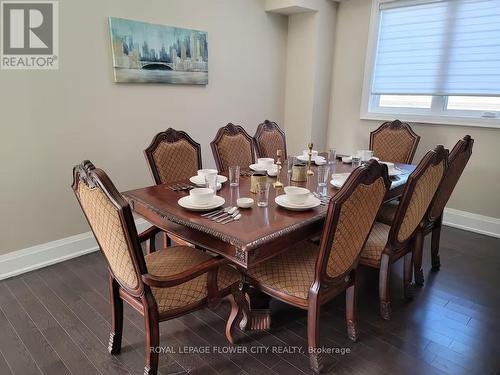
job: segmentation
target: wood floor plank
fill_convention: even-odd
[[[3,355],[1,351],[0,352],[0,374],[8,375],[12,375],[12,372]]]
[[[11,324],[30,353],[42,373],[47,374],[70,375],[70,372],[58,355],[47,341],[45,337],[18,302],[5,284],[0,285],[0,308]]]
[[[22,277],[16,277],[5,281],[6,285],[16,298],[30,317],[40,330],[73,375],[95,375],[100,374],[96,367],[92,364],[83,352],[75,343],[65,330],[61,327],[57,321],[33,294],[24,281]]]

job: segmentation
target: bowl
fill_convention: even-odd
[[[307,199],[310,195],[311,194],[309,190],[305,188],[293,186],[288,186],[284,188],[284,190],[285,194],[288,201],[293,204],[297,204],[299,205],[305,203]]]
[[[312,159],[314,159],[318,156],[318,152],[317,150],[313,150],[312,153]],[[309,155],[309,150],[303,150],[303,156],[308,157]]]
[[[274,159],[272,158],[258,158],[257,160],[257,164],[263,166],[271,167],[274,163]]]
[[[213,169],[201,169],[197,171],[198,176],[202,177],[204,179],[207,174],[217,174],[218,172],[217,170]]]
[[[254,202],[255,201],[251,198],[243,197],[242,198],[238,198],[236,202],[238,207],[243,208],[249,208],[253,206]]]
[[[209,203],[212,199],[214,195],[214,193],[213,189],[207,188],[195,188],[190,190],[189,194],[193,204],[201,205]]]
[[[342,162],[345,163],[352,163],[352,157],[350,156],[345,156],[343,157],[342,158]]]
[[[277,176],[278,172],[278,169],[276,167],[272,167],[272,168],[267,169],[267,174],[272,177],[273,177]]]

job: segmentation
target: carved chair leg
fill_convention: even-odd
[[[380,311],[381,317],[385,320],[391,320],[391,309],[389,293],[389,288],[390,266],[391,268],[389,255],[385,254],[382,254],[380,267],[379,274],[379,289]]]
[[[411,279],[412,281],[413,261],[413,253],[409,253],[404,256],[403,283],[404,298],[408,300],[412,300],[413,298],[413,293]]]
[[[109,276],[109,280],[110,298],[112,313],[112,330],[110,334],[109,341],[108,350],[110,354],[114,355],[120,353],[121,349],[123,326],[123,302],[119,295],[119,285],[110,273]]]
[[[418,231],[415,236],[414,243],[414,262],[415,284],[418,286],[422,286],[424,283],[424,277],[422,267],[423,248],[424,242],[424,236],[423,231]]]
[[[156,375],[158,371],[159,351],[159,318],[156,303],[151,295],[147,294],[143,300],[144,308],[145,330],[146,333],[145,348],[146,349],[144,375]]]
[[[439,250],[440,238],[442,223],[442,215],[435,223],[432,230],[431,245],[431,253],[432,271],[439,271],[440,267],[440,261]]]
[[[355,342],[358,340],[357,323],[357,295],[356,280],[352,285],[346,289],[346,316],[347,332],[349,339]]]
[[[308,349],[311,369],[316,373],[320,373],[324,366],[323,354],[319,351],[319,319],[320,307],[318,301],[317,294],[309,297],[309,303],[307,323],[308,345]]]

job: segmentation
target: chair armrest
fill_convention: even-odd
[[[151,227],[145,230],[141,233],[138,235],[139,239],[139,242],[142,243],[146,241],[154,238],[158,233],[162,232],[162,230],[154,226],[151,226]]]
[[[166,276],[158,276],[147,273],[142,275],[142,279],[145,284],[151,287],[162,288],[166,288],[176,286],[186,282],[217,268],[227,263],[227,260],[222,257],[218,256],[204,262],[200,263],[193,267],[177,274]]]

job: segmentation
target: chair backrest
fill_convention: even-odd
[[[212,152],[219,172],[223,172],[228,170],[230,166],[239,166],[242,168],[248,168],[249,165],[254,163],[255,159],[253,147],[253,140],[243,127],[230,123],[219,129],[214,140],[211,143]]]
[[[146,273],[146,266],[139,242],[130,206],[117,190],[104,171],[98,169],[89,161],[85,161],[73,168],[73,182],[72,187],[76,196],[113,275],[120,285],[131,294],[137,296],[143,292],[142,274]]]
[[[463,139],[459,140],[450,153],[448,160],[448,167],[443,180],[437,192],[429,212],[429,220],[432,221],[436,220],[442,213],[457,183],[471,156],[474,142],[470,135],[466,135]]]
[[[386,165],[377,162],[373,160],[354,170],[342,188],[330,201],[321,240],[319,257],[316,266],[316,278],[322,280],[329,280],[337,278],[344,278],[346,274],[356,267],[362,250],[374,223],[379,210],[390,184]]]
[[[386,161],[398,163],[411,164],[420,139],[420,136],[413,132],[413,131],[408,123],[404,123],[398,120],[395,120],[391,122],[385,122],[377,129],[370,133],[370,150],[374,151],[374,155],[382,161]]]
[[[439,186],[446,172],[447,165],[448,151],[442,145],[438,145],[435,149],[428,151],[416,168],[409,176],[394,218],[389,235],[388,241],[397,248],[401,246],[410,240],[424,218],[429,208]]]
[[[276,159],[278,149],[281,149],[283,153],[283,160],[287,159],[286,142],[285,132],[274,122],[266,120],[259,125],[254,136],[254,140],[258,158],[272,158]]]
[[[200,144],[194,141],[187,133],[170,128],[165,131],[158,133],[153,139],[149,147],[143,150],[151,172],[156,184],[170,183],[187,179],[192,176],[197,174],[197,170],[202,168],[201,149]]]

